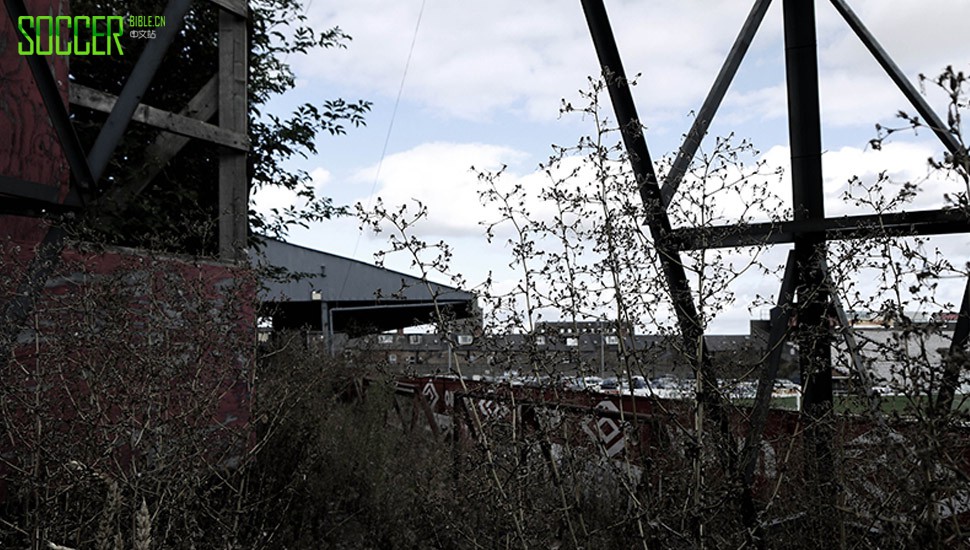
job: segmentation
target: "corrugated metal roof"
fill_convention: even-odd
[[[255,263],[284,269],[292,274],[302,276],[290,281],[266,280],[261,295],[264,301],[283,302],[309,301],[315,299],[313,292],[320,292],[318,299],[330,303],[386,303],[431,302],[434,297],[440,302],[469,302],[475,300],[475,295],[449,286],[435,283],[427,284],[416,276],[383,268],[357,260],[273,239],[266,238],[260,254],[254,259]]]

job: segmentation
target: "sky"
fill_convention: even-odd
[[[319,138],[317,156],[294,164],[312,174],[317,191],[339,204],[373,206],[378,197],[389,207],[421,200],[430,213],[415,229],[426,240],[446,239],[456,249],[451,265],[474,287],[491,273],[498,288],[510,288],[516,277],[507,268],[510,249],[500,240],[487,244],[481,222],[496,215],[479,201],[475,169],[496,169],[507,164],[504,182],[536,191],[551,184],[538,167],[552,152],[551,144],[572,145],[594,128],[589,117],[560,115],[562,100],[575,102],[599,68],[580,2],[543,0],[491,0],[487,2],[443,0],[308,0],[306,15],[314,29],[338,27],[354,38],[346,47],[289,59],[298,77],[297,89],[269,106],[281,112],[298,104],[336,98],[374,102],[365,127],[350,129],[345,136]],[[868,146],[877,122],[892,127],[897,110],[913,110],[830,4],[820,0],[816,5],[823,131],[823,166],[827,216],[863,212],[841,199],[852,176],[871,182],[884,170],[896,181],[920,182],[920,193],[908,210],[941,207],[943,193],[960,190],[956,184],[929,172],[925,161],[943,148],[928,132],[895,137],[879,152]],[[654,159],[675,153],[752,5],[752,0],[658,0],[643,2],[613,0],[605,2],[627,75],[639,75],[633,94]],[[769,166],[785,166],[789,160],[781,2],[775,1],[769,11],[711,127],[710,136],[733,134],[751,140]],[[970,70],[970,47],[964,23],[970,19],[970,2],[963,0],[850,0],[850,5],[910,79],[938,74],[947,64]],[[349,217],[290,231],[291,242],[366,261],[387,246],[386,235],[359,230],[359,222]],[[774,297],[779,279],[750,272],[731,287],[736,299],[710,326],[711,333],[745,333],[749,319],[765,316],[764,308],[750,308],[755,296]],[[966,262],[967,237],[936,238],[930,243],[961,266]],[[264,210],[297,200],[285,192],[268,190],[254,196],[255,207]],[[940,300],[958,302],[964,284],[958,278],[941,280]],[[927,98],[945,118],[945,96],[927,88]],[[780,197],[790,198],[788,175],[770,184]],[[768,264],[781,265],[786,249],[780,246],[763,257]],[[390,256],[387,266],[413,272],[407,258]],[[870,274],[861,273],[860,288],[878,293]],[[736,212],[744,206],[743,192],[725,212]],[[713,136],[701,148],[710,150]]]

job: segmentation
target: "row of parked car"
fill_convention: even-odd
[[[696,383],[693,379],[664,376],[648,379],[639,375],[623,377],[577,376],[522,375],[513,371],[494,377],[483,376],[476,379],[515,386],[544,388],[555,387],[573,391],[585,391],[606,394],[618,394],[648,396],[670,399],[681,399],[693,397]],[[757,391],[757,381],[743,380],[719,380],[719,386],[733,399],[753,399]],[[785,379],[776,379],[772,393],[774,397],[794,396],[800,393],[800,387],[792,381]]]

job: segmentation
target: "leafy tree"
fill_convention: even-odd
[[[317,196],[307,171],[291,168],[291,160],[317,153],[315,141],[320,134],[341,135],[348,126],[362,126],[371,102],[335,99],[302,104],[286,117],[266,111],[267,103],[295,88],[295,76],[288,60],[293,55],[311,54],[324,49],[345,47],[350,37],[337,27],[319,31],[309,26],[300,0],[258,0],[250,3],[249,36],[249,135],[251,143],[249,170],[250,191],[275,185],[296,192],[308,205],[300,210],[293,206],[265,215],[250,209],[250,226],[253,232],[282,236],[292,225],[304,225],[344,212],[327,198]],[[218,146],[194,141],[180,152],[134,200],[121,205],[105,203],[94,230],[112,242],[211,255],[216,248]],[[141,102],[177,113],[217,70],[218,7],[208,2],[194,3]],[[118,95],[147,41],[124,37],[125,55],[112,57],[110,62],[82,56],[71,59],[71,82]],[[131,123],[98,187],[102,194],[143,175],[150,145],[162,132],[137,123]],[[71,9],[78,14],[161,14],[165,4],[153,1],[77,0]],[[90,148],[107,116],[78,106],[73,115],[83,143]]]
[[[295,86],[295,76],[286,58],[294,54],[308,54],[318,49],[343,48],[352,39],[337,26],[318,33],[308,26],[300,0],[261,0],[250,4],[253,13],[250,62],[250,107],[252,112],[250,134],[253,146],[250,158],[251,185],[253,189],[276,185],[296,191],[308,204],[301,212],[291,207],[270,217],[251,212],[252,230],[277,235],[283,234],[290,225],[301,225],[329,218],[345,210],[334,206],[329,198],[318,197],[312,187],[309,175],[304,170],[292,170],[287,167],[288,161],[297,156],[305,158],[317,152],[314,139],[320,134],[343,135],[347,125],[360,126],[364,124],[364,115],[370,110],[371,102],[361,100],[352,102],[341,99],[324,100],[321,105],[301,104],[287,119],[262,111],[268,101],[287,92]],[[285,31],[290,31],[290,40],[286,39]]]

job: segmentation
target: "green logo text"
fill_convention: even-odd
[[[124,54],[119,38],[123,34],[124,20],[123,16],[20,16],[18,20],[18,28],[23,38],[18,44],[18,54],[23,55],[74,55],[81,56],[90,55],[97,56],[110,55],[116,51],[120,55]],[[90,30],[90,38],[79,37],[79,32],[83,29]],[[62,42],[61,36],[68,38]]]
[[[131,27],[141,28],[148,27],[165,27],[165,17],[156,15],[140,16],[128,15],[128,25]]]

